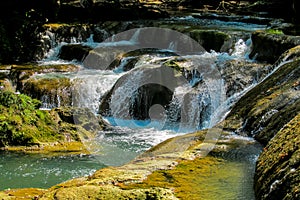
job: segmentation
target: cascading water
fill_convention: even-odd
[[[111,130],[101,131],[96,139],[99,149],[89,149],[94,153],[91,157],[94,163],[99,169],[99,163],[103,166],[121,165],[131,160],[142,152],[167,139],[187,132],[191,132],[199,129],[212,127],[224,117],[230,107],[241,95],[237,94],[227,99],[224,96],[224,80],[220,79],[214,79],[215,73],[217,69],[216,65],[231,59],[245,59],[248,46],[242,41],[238,41],[232,54],[211,52],[207,52],[200,55],[195,55],[181,56],[188,61],[180,63],[178,65],[187,71],[183,73],[183,84],[173,87],[165,86],[173,93],[168,106],[155,108],[156,104],[150,106],[154,112],[163,109],[167,109],[162,113],[168,116],[161,118],[162,121],[152,118],[150,113],[150,119],[142,120],[136,120],[128,117],[128,112],[130,115],[130,106],[126,103],[133,103],[132,98],[141,86],[145,85],[145,75],[144,71],[138,69],[148,64],[149,71],[160,67],[162,63],[175,58],[171,56],[165,56],[145,55],[140,57],[132,70],[125,72],[123,70],[127,63],[126,57],[116,69],[106,70],[106,66],[100,66],[100,70],[86,69],[84,64],[78,63],[82,68],[79,72],[66,75],[71,79],[72,85],[72,92],[73,106],[88,108],[97,115],[100,102],[120,79],[125,76],[128,76],[123,85],[115,89],[111,97],[110,105],[112,111],[111,116],[105,118],[115,126]],[[92,47],[100,48],[120,46],[133,46],[137,44],[141,33],[138,29],[130,39],[120,41],[113,38],[103,43],[94,43],[91,36],[88,41],[83,44]],[[67,63],[64,61],[58,60],[57,57],[60,47],[67,43],[60,43],[49,52],[42,64],[50,64]],[[168,46],[170,50],[179,48],[174,42],[170,42]],[[47,187],[56,183],[54,182],[49,183],[39,183],[41,187]],[[54,169],[49,166],[50,170],[46,170],[48,176],[52,176]],[[94,164],[91,169],[84,172],[86,174],[92,173],[95,169]],[[44,100],[45,107],[49,104],[49,100],[46,96]],[[71,162],[76,162],[81,159],[76,158]],[[193,71],[192,66],[200,67]],[[82,174],[73,174],[69,178]],[[32,172],[31,176],[35,176],[36,172]],[[203,71],[196,71],[201,68]],[[42,174],[46,171],[43,168]],[[58,169],[57,173],[61,173]],[[67,171],[71,169],[66,168]]]

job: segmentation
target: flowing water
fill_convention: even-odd
[[[91,175],[96,170],[108,166],[118,166],[128,162],[141,153],[155,145],[171,137],[204,128],[211,127],[224,117],[229,110],[230,107],[244,92],[235,95],[228,99],[224,98],[223,81],[219,80],[211,82],[207,81],[207,86],[211,89],[207,96],[203,95],[199,96],[192,87],[200,81],[199,77],[194,74],[190,82],[174,89],[174,94],[168,112],[169,118],[162,118],[165,120],[143,120],[145,121],[123,119],[120,114],[116,114],[110,117],[104,118],[115,127],[112,130],[99,132],[96,141],[96,145],[86,146],[93,154],[89,155],[50,157],[45,155],[31,155],[2,152],[0,160],[0,189],[31,187],[35,187],[46,188],[58,183],[75,177]],[[71,79],[74,86],[74,90],[72,94],[73,102],[73,106],[89,108],[92,112],[97,113],[98,111],[100,100],[113,86],[119,78],[129,73],[123,71],[123,62],[116,70],[93,70],[83,69],[77,73],[71,73],[64,75]],[[243,173],[239,179],[239,199],[253,199],[252,182],[255,161],[260,151],[260,147],[254,143],[247,148],[226,154],[224,157],[230,161],[232,169]],[[214,68],[215,63],[233,59],[248,59],[249,41],[239,40],[236,44],[235,48],[232,54],[211,52],[200,55],[211,62],[210,68]],[[57,59],[58,52],[61,46],[66,43],[61,43],[53,48],[40,64],[50,64],[67,63]],[[120,96],[130,95],[139,77],[142,81],[144,77],[136,74],[134,80],[126,82],[127,86],[121,91]],[[176,126],[171,125],[172,117],[174,118],[183,110],[187,114],[182,123]],[[137,62],[136,67],[147,62],[155,62],[162,58],[156,56]],[[131,45],[136,42],[139,32],[136,32],[129,41],[116,42],[122,44]],[[121,103],[111,101],[112,106],[116,112],[121,110]],[[92,42],[92,36],[85,44],[94,47],[100,44]],[[110,41],[101,46],[117,45],[113,37]],[[185,105],[187,108],[182,107],[188,92],[192,92],[188,95],[189,103]],[[209,105],[210,106],[209,113],[202,109],[203,105]],[[44,77],[51,76],[55,76],[55,74],[38,75]],[[52,103],[44,101],[45,108]],[[170,47],[175,46],[171,42]],[[200,115],[204,116],[201,120]],[[65,76],[60,73],[59,76]]]

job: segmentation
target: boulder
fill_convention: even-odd
[[[192,30],[189,34],[191,37],[192,38],[198,42],[206,51],[209,51],[213,50],[217,52],[220,52],[222,47],[224,44],[226,42],[231,38],[229,34],[226,33],[221,31],[211,30]]]
[[[176,75],[172,69],[168,67],[147,65],[134,69],[120,78],[115,84],[111,90],[102,98],[99,109],[100,114],[108,116],[117,116],[121,118],[128,119],[132,118],[137,119],[149,119],[149,108],[155,104],[166,106],[171,102],[172,98],[173,92],[178,85],[182,80],[174,75]]]
[[[257,31],[253,33],[251,37],[253,45],[250,55],[250,58],[257,59],[255,60],[261,61],[268,62],[273,64],[281,55],[283,53],[289,49],[294,47],[300,44],[300,36],[290,36],[282,34],[277,34],[269,33],[262,31]]]
[[[76,60],[80,62],[82,62],[92,49],[91,47],[79,44],[69,44],[61,47],[60,52],[58,56],[61,59],[71,61]]]
[[[62,106],[71,106],[72,104],[72,84],[70,79],[68,78],[59,77],[49,78],[37,78],[33,77],[23,81],[23,87],[19,89],[21,92],[30,96],[33,98],[38,99],[42,102],[42,108],[45,108],[50,109]]]

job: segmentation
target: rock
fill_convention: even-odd
[[[275,137],[271,139],[264,149],[262,153],[259,157],[256,166],[256,171],[254,181],[254,187],[257,200],[258,199],[300,199],[300,153],[299,149],[300,143],[300,115],[298,110],[298,114],[289,121],[281,130],[276,133]]]
[[[139,49],[124,53],[125,54],[118,55],[116,59],[108,66],[108,69],[122,68],[120,70],[124,71],[128,71],[134,68],[136,63],[140,60],[141,60],[143,55],[153,56],[160,57],[164,57],[177,56],[177,54],[169,50],[166,50],[154,48],[147,48],[143,49]]]
[[[50,109],[62,106],[71,106],[72,104],[72,86],[73,86],[70,79],[68,78],[61,77],[47,78],[42,78],[44,77],[38,78],[34,77],[26,80],[21,83],[23,83],[23,87],[18,89],[20,90],[19,91],[32,97],[32,98],[39,99],[42,103],[42,108],[45,108]]]
[[[44,103],[43,108],[51,108],[64,105],[71,105],[72,100],[71,93],[72,87],[70,79],[61,77],[48,77],[38,76],[34,77],[34,75],[44,74],[51,73],[56,73],[77,72],[79,69],[79,67],[71,64],[61,65],[37,65],[33,64],[31,65],[13,65],[5,66],[5,69],[3,68],[7,78],[15,89],[15,91],[18,91],[40,100]]]
[[[219,64],[218,68],[221,74],[221,75],[225,82],[226,88],[226,97],[230,97],[241,92],[252,85],[261,81],[270,71],[270,66],[268,65],[245,61],[239,60],[230,60],[225,63],[225,64],[221,66]]]
[[[97,132],[109,128],[109,125],[104,121],[100,115],[96,116],[90,110],[86,108],[66,107],[58,107],[60,108],[55,108],[54,111],[57,112],[61,120],[67,123],[81,126],[82,127],[88,131],[93,132],[96,134]]]
[[[179,57],[163,58],[153,59],[152,63],[147,56],[146,58],[146,63],[143,65],[143,60],[138,61],[140,65],[136,68],[132,69],[131,71],[120,78],[118,80],[113,87],[101,100],[99,108],[99,113],[105,116],[112,116],[125,119],[150,119],[149,111],[152,106],[159,105],[161,106],[161,110],[168,110],[174,94],[175,88],[189,84],[191,88],[196,87],[201,88],[202,76],[198,71],[192,67],[190,61]],[[198,91],[200,96],[204,93],[208,93],[207,87],[203,84],[201,89]],[[193,95],[198,94],[196,91],[191,91],[191,96],[185,98],[192,98]],[[125,70],[128,67],[124,66]]]
[[[82,62],[92,49],[91,47],[86,46],[79,44],[70,44],[62,46],[60,52],[58,56],[61,59],[67,60],[69,61],[76,60],[80,62]]]
[[[8,77],[13,83],[13,84],[17,86],[17,90],[18,90],[23,87],[22,86],[22,81],[29,79],[32,76],[37,74],[56,73],[76,72],[79,70],[79,66],[73,65],[74,64],[69,64],[63,65],[65,64],[57,65],[41,65],[31,64],[27,64],[25,65],[9,65],[5,66],[6,73],[8,73]]]
[[[170,67],[146,65],[145,66],[134,69],[120,78],[113,87],[106,95],[101,101],[99,110],[100,114],[108,116],[117,116],[122,118],[149,119],[149,108],[155,104],[159,104],[163,106],[167,106],[172,99],[173,92],[175,88],[181,82],[180,78],[176,77],[173,70]],[[115,99],[112,102],[111,99]],[[111,103],[115,102],[116,104]]]
[[[222,47],[226,41],[227,42],[230,38],[230,35],[224,32],[213,30],[192,30],[189,35],[198,42],[199,42],[199,44],[203,46],[206,51],[210,51],[213,50],[217,52],[220,52]]]
[[[236,163],[224,158],[230,155],[230,151],[235,148],[252,148],[253,142],[246,140],[234,138],[228,139],[228,133],[222,132],[222,136],[212,152],[213,156],[203,156],[209,142],[203,142],[207,131],[200,131],[195,133],[174,137],[152,148],[132,161],[122,166],[116,167],[110,167],[98,170],[92,175],[88,177],[76,178],[54,186],[37,194],[38,198],[46,200],[55,199],[75,198],[85,199],[89,198],[94,199],[110,199],[114,198],[123,199],[131,198],[150,199],[208,199],[213,193],[217,191],[215,198],[235,197],[237,191],[230,192],[235,188],[239,189],[241,185],[236,185],[236,183],[241,183],[244,178],[244,165],[242,168],[240,163]],[[212,187],[208,187],[210,180],[214,183]],[[230,188],[230,191],[224,192],[224,187]],[[5,199],[6,195],[0,192],[1,197]],[[15,197],[16,193],[11,192],[10,196]],[[226,186],[223,184],[226,180]],[[248,155],[242,155],[247,157]],[[204,180],[206,184],[203,184]]]
[[[109,127],[105,121],[101,117],[97,117],[86,109],[74,108],[59,108],[49,111],[39,109],[41,102],[35,99],[33,99],[23,94],[18,94],[8,91],[0,91],[0,144],[1,150],[12,151],[20,151],[30,153],[41,153],[54,155],[60,154],[72,154],[89,153],[85,145],[85,141],[95,137],[98,131],[105,129]]]
[[[283,53],[289,49],[294,47],[300,44],[300,36],[290,36],[282,34],[271,34],[261,31],[256,31],[251,35],[253,45],[251,53],[250,52],[250,57],[259,61],[265,61],[273,64],[281,55]]]
[[[279,68],[262,82],[243,96],[233,107],[226,119],[224,128],[234,130],[240,134],[245,134],[252,136],[260,142],[265,145],[272,139],[280,129],[300,112],[300,100],[299,98],[300,92],[298,88],[300,69],[300,57],[298,57],[300,49],[300,45],[287,51],[275,66]]]
[[[114,186],[108,186],[100,187],[93,185],[84,185],[79,187],[65,188],[59,189],[54,193],[47,194],[42,197],[41,200],[52,199],[62,200],[68,198],[74,198],[87,199],[87,196],[97,199],[117,199],[115,198],[122,199],[154,199],[173,200],[177,200],[173,193],[170,189],[156,188],[155,187],[148,189],[140,189],[124,190]]]

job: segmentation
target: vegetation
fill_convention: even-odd
[[[57,132],[56,124],[48,112],[44,111],[38,109],[41,103],[40,101],[31,98],[25,95],[21,94],[16,94],[12,92],[8,91],[0,91],[0,146],[15,145],[20,145],[24,146],[29,145],[38,144],[41,142],[59,141],[63,139],[62,135]]]

